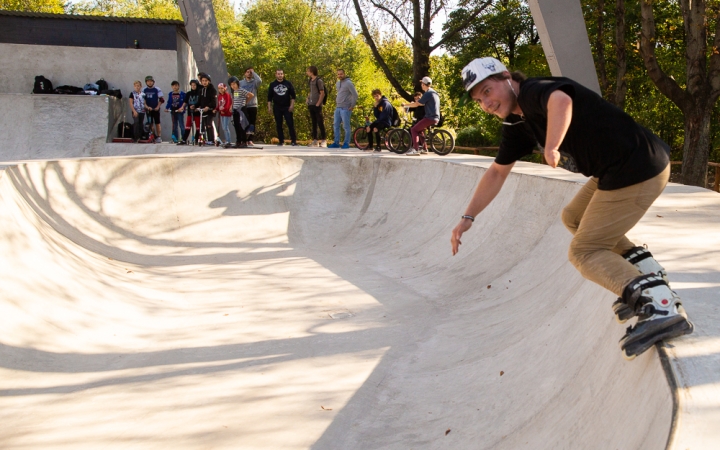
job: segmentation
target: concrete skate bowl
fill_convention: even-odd
[[[275,156],[208,156],[79,160],[28,163],[6,168],[0,181],[1,259],[3,277],[0,305],[0,448],[195,448],[434,449],[665,448],[673,427],[673,396],[655,348],[630,363],[623,360],[616,343],[624,330],[611,316],[612,294],[582,279],[566,259],[570,236],[559,220],[560,212],[579,187],[578,183],[512,173],[499,197],[473,225],[456,257],[450,255],[449,236],[484,169],[442,161],[340,156]]]

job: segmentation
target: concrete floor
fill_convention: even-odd
[[[625,328],[614,321],[610,306],[615,296],[581,278],[566,259],[570,236],[559,220],[560,211],[578,189],[584,177],[538,165],[519,163],[499,197],[465,236],[459,255],[451,257],[449,236],[490,159],[460,155],[418,158],[268,147],[264,150],[206,151],[184,154],[12,163],[0,176],[0,447],[4,449],[190,448],[243,449],[569,449],[720,448],[720,310],[720,194],[672,184],[629,237],[647,245],[666,268],[696,327],[695,334],[671,342],[627,363],[616,345]],[[178,152],[178,146],[160,145],[152,151]],[[116,146],[117,154],[133,154],[133,146]]]

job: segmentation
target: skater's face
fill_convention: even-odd
[[[282,70],[276,70],[276,77],[277,81],[282,82],[284,79],[284,71]]]
[[[236,91],[240,88],[239,87],[238,83],[234,82],[230,84],[231,88]]]
[[[209,83],[209,80],[206,78],[201,78],[200,83],[205,87],[207,87]]]
[[[376,102],[379,102],[382,97],[382,95],[380,94],[373,94],[372,96]]]
[[[219,93],[224,94],[226,92],[226,88],[223,86],[219,87],[218,88]]]
[[[134,84],[134,88],[136,92],[140,92],[141,88],[141,83],[137,82],[135,83]]]
[[[154,86],[154,80],[147,80],[146,83],[147,86],[151,88]]]
[[[504,79],[500,80],[493,78],[487,78],[475,86],[471,89],[470,96],[486,113],[495,115],[504,120],[513,110],[517,104],[517,99],[509,84],[509,79]]]
[[[172,89],[175,93],[179,92],[179,85],[172,85]]]
[[[190,84],[191,90],[193,90],[197,89],[198,85],[196,83],[192,83]]]
[[[338,70],[337,72],[337,76],[339,80],[342,80],[346,78],[346,74],[345,74],[344,70]]]
[[[248,68],[245,73],[245,77],[248,79],[251,79],[253,76],[253,70],[252,68]]]

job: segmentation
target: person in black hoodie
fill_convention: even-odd
[[[276,124],[276,129],[278,136],[280,146],[284,145],[284,135],[282,125],[283,117],[287,123],[292,146],[297,146],[293,114],[296,95],[293,85],[288,81],[284,79],[284,72],[281,68],[276,71],[276,80],[271,83],[268,89],[268,112],[274,116]]]
[[[196,143],[198,138],[200,125],[199,120],[199,108],[200,84],[198,80],[192,79],[190,82],[190,90],[186,93],[183,106],[188,112],[185,126],[185,130],[181,140],[179,141],[177,145],[188,145],[188,139],[192,129],[192,124],[194,120],[196,129],[195,138]]]
[[[373,151],[373,133],[375,136],[376,146],[374,152],[381,152],[381,141],[380,132],[392,126],[392,120],[394,108],[388,99],[382,93],[379,89],[374,89],[371,94],[375,101],[373,109],[373,113],[376,119],[374,122],[367,126],[366,131],[368,134],[368,147],[364,150],[369,151]]]
[[[217,106],[217,92],[215,88],[211,83],[211,77],[205,72],[199,74],[201,86],[199,90],[199,107],[202,111],[203,118],[202,123],[202,127],[207,133],[207,142],[212,144],[215,140],[214,125],[214,111]]]

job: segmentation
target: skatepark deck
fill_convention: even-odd
[[[191,153],[8,163],[0,174],[0,330],[0,447],[7,449],[187,448],[246,449],[580,449],[720,448],[720,270],[720,194],[702,189],[671,184],[629,237],[649,248],[665,268],[696,327],[695,333],[653,349],[627,363],[616,344],[625,331],[612,314],[613,295],[581,277],[566,259],[570,237],[559,215],[585,178],[541,165],[519,162],[496,201],[476,220],[455,257],[450,254],[450,236],[490,158],[462,155],[421,158],[267,147],[263,150],[210,150]]]

